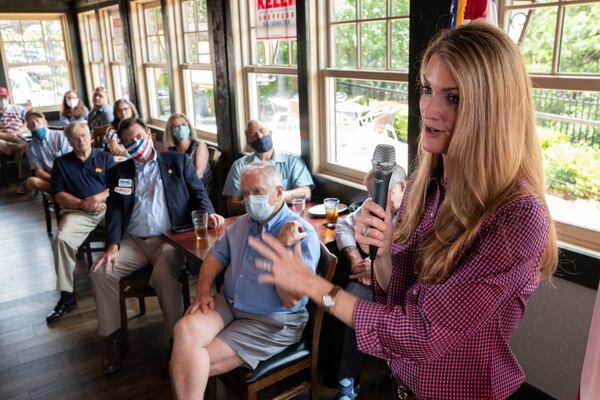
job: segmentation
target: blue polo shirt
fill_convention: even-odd
[[[283,190],[286,191],[307,186],[314,189],[314,182],[310,173],[303,160],[297,155],[286,153],[280,153],[275,150],[272,157],[271,162],[281,174]],[[254,161],[260,160],[259,155],[253,152],[236,160],[231,167],[229,172],[222,192],[223,196],[232,196],[241,197],[240,184],[241,169]]]
[[[298,312],[304,309],[309,300],[306,296],[292,308],[285,308],[273,285],[258,282],[259,271],[255,263],[256,258],[264,259],[259,253],[248,245],[248,240],[250,236],[262,241],[262,233],[266,232],[277,238],[280,230],[288,221],[298,221],[309,235],[301,241],[301,249],[304,260],[312,271],[316,271],[317,264],[320,256],[320,243],[317,233],[310,223],[290,210],[284,203],[280,210],[259,230],[258,222],[250,218],[248,214],[243,215],[233,224],[228,227],[224,236],[217,240],[213,245],[210,252],[225,268],[224,283],[224,294],[232,308],[245,312],[257,314],[284,314]]]
[[[51,187],[53,195],[60,192],[66,192],[78,198],[83,199],[96,194],[102,191],[106,188],[106,179],[108,171],[112,166],[116,164],[111,154],[96,149],[92,149],[92,153],[86,161],[82,161],[72,152],[68,153],[56,159],[53,166]]]

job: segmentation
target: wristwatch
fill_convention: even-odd
[[[322,307],[323,305],[325,311],[329,312],[331,308],[335,305],[335,298],[338,292],[341,288],[340,286],[334,285],[333,287],[327,294],[323,295],[322,300]]]

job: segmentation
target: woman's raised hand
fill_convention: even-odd
[[[264,283],[273,284],[294,296],[301,297],[307,294],[305,288],[310,279],[315,277],[313,272],[303,259],[301,251],[301,244],[297,243],[294,247],[293,251],[288,249],[276,238],[264,232],[262,236],[264,243],[252,237],[249,238],[249,245],[262,255],[265,259],[256,259],[256,267],[263,272],[258,278],[259,282]]]

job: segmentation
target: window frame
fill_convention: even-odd
[[[192,116],[187,112],[190,107],[194,107],[193,99],[188,105],[185,84],[185,75],[189,70],[190,75],[194,71],[210,71],[212,77],[213,99],[216,105],[215,91],[216,83],[214,65],[213,34],[211,27],[211,19],[208,2],[205,0],[207,9],[207,30],[209,46],[209,52],[210,62],[206,63],[188,63],[187,60],[185,34],[190,32],[185,32],[185,22],[183,14],[183,4],[185,0],[176,0],[174,3],[175,14],[176,36],[178,60],[176,67],[176,74],[179,80],[180,93],[178,100],[181,108],[190,121],[197,136],[201,139],[213,144],[217,144],[217,132],[212,132],[196,127]],[[191,32],[199,33],[204,32],[196,30]]]
[[[85,12],[78,13],[79,31],[81,37],[82,49],[82,53],[84,64],[84,73],[86,80],[86,87],[88,94],[88,100],[91,109],[93,106],[92,98],[95,87],[102,86],[107,88],[109,104],[113,105],[115,101],[122,97],[117,95],[117,83],[113,68],[118,67],[126,67],[125,59],[120,62],[114,60],[113,54],[114,50],[110,44],[113,43],[113,35],[110,26],[110,13],[116,11],[120,16],[118,5],[115,5]],[[101,60],[90,60],[90,54],[92,54],[92,49],[89,44],[91,32],[90,33],[89,17],[93,15],[97,22],[101,44]],[[104,75],[105,83],[95,82],[93,70],[94,66],[102,71]],[[127,73],[120,79],[126,79],[128,89],[130,85],[128,76]],[[125,38],[123,38],[123,51],[125,51]],[[125,93],[128,99],[130,93]]]
[[[232,14],[235,15],[233,23],[239,27],[236,33],[235,42],[239,44],[236,53],[240,59],[236,66],[236,75],[241,84],[236,96],[238,100],[238,111],[239,140],[241,151],[248,150],[245,134],[245,126],[248,119],[258,117],[258,105],[254,100],[255,98],[251,75],[254,74],[264,74],[290,76],[297,78],[299,77],[297,64],[274,64],[262,65],[253,63],[257,46],[252,44],[256,42],[256,26],[252,26],[252,2],[256,0],[232,0]],[[292,62],[294,59],[291,55],[293,51],[292,40],[288,40],[289,43],[288,48],[289,53],[288,58],[288,62]],[[295,60],[297,63],[297,55]]]
[[[54,20],[60,20],[61,24],[63,42],[65,53],[65,61],[47,61],[28,63],[30,62],[18,63],[9,63],[7,58],[3,38],[0,34],[0,48],[2,59],[6,61],[2,63],[3,72],[6,78],[6,84],[9,91],[11,100],[13,99],[12,94],[12,85],[9,76],[9,69],[14,68],[33,66],[66,66],[71,86],[76,88],[77,82],[73,66],[73,56],[72,54],[67,15],[62,13],[25,14],[21,13],[0,13],[0,20],[16,20],[20,21],[33,20],[39,21]],[[59,104],[48,106],[35,106],[36,109],[42,112],[47,112],[60,111],[62,106],[62,98]]]
[[[111,13],[116,12],[121,19],[121,16],[118,4],[100,9],[99,11],[101,24],[104,29],[103,39],[105,40],[107,51],[105,54],[105,65],[107,80],[107,84],[109,87],[109,92],[113,101],[123,98],[129,99],[130,96],[129,91],[130,87],[129,78],[127,72],[127,67],[125,53],[126,49],[125,38],[123,34],[123,30],[121,30],[122,40],[122,52],[123,60],[118,60],[114,53],[114,38],[111,26]],[[121,88],[117,89],[117,82],[114,71],[115,68],[125,68],[125,75],[119,78],[126,80],[126,86],[128,91],[121,96],[117,96],[117,92],[121,90]],[[123,21],[121,20],[121,26],[123,26]]]
[[[156,126],[162,128],[166,127],[166,121],[158,118],[151,115],[150,111],[152,107],[150,103],[148,83],[148,75],[147,70],[152,69],[164,69],[170,77],[172,73],[171,66],[166,58],[164,64],[148,62],[148,53],[146,37],[145,14],[144,10],[158,6],[161,10],[161,14],[167,11],[162,9],[161,0],[139,0],[130,2],[130,8],[132,16],[133,40],[135,67],[140,78],[137,88],[140,100],[139,105],[139,111],[150,125]],[[167,26],[163,25],[163,30],[164,48],[166,53],[168,44],[166,40],[170,38],[170,33]],[[169,97],[170,113],[173,113],[173,96],[171,88],[169,88]],[[171,7],[169,2],[166,7]]]
[[[334,16],[334,0],[318,2],[319,37],[321,50],[319,54],[319,71],[318,75],[319,89],[319,102],[328,112],[319,113],[318,124],[320,132],[325,132],[318,137],[318,160],[314,163],[318,174],[330,179],[348,181],[352,187],[365,188],[362,184],[365,172],[338,164],[328,159],[330,147],[335,141],[335,132],[331,128],[335,121],[335,113],[331,111],[335,104],[332,100],[328,80],[333,79],[348,79],[382,81],[389,81],[408,84],[408,70],[391,69],[391,39],[392,35],[391,26],[392,22],[410,19],[410,15],[391,16],[392,0],[387,0],[385,17],[343,20],[335,21]],[[361,44],[360,27],[362,23],[386,21],[386,69],[361,69]],[[335,52],[334,37],[335,25],[356,24],[356,68],[340,68],[334,67]],[[357,17],[361,6],[361,1],[357,0],[356,5]]]
[[[600,92],[600,73],[583,73],[563,72],[559,71],[559,64],[563,33],[563,26],[565,11],[568,6],[600,4],[600,0],[560,0],[543,3],[517,4],[507,4],[507,0],[499,0],[498,7],[498,26],[507,33],[508,19],[512,10],[543,8],[557,8],[551,69],[551,73],[530,73],[533,88],[537,89]],[[554,220],[557,226],[559,241],[567,243],[584,249],[591,250],[600,256],[600,230],[596,231],[566,222]]]
[[[79,29],[79,33],[81,38],[82,50],[82,54],[84,65],[84,73],[86,80],[86,87],[88,94],[88,104],[93,108],[92,96],[95,88],[99,86],[107,87],[108,91],[109,99],[113,99],[113,94],[110,90],[110,86],[105,63],[106,57],[106,47],[100,20],[98,10],[92,10],[90,11],[78,13]],[[91,27],[89,21],[92,16],[96,20],[101,47],[101,54],[99,60],[93,59],[89,59],[93,52],[93,46],[90,45],[91,41]],[[94,72],[94,68],[102,71],[105,81],[104,83],[96,81]]]
[[[551,73],[530,73],[533,88],[581,91],[600,91],[600,73],[585,73],[561,72],[558,70],[563,33],[563,24],[566,7],[570,6],[583,5],[600,4],[600,0],[560,0],[543,3],[519,4],[506,4],[508,0],[499,0],[498,7],[498,26],[506,32],[506,26],[511,10],[525,10],[539,8],[557,8],[557,17],[556,21],[551,69]]]

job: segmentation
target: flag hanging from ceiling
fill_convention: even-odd
[[[497,0],[453,0],[451,6],[451,15],[450,28],[455,28],[464,24],[468,23],[473,20],[482,18],[486,19],[491,23],[497,26],[497,19],[496,4]]]

